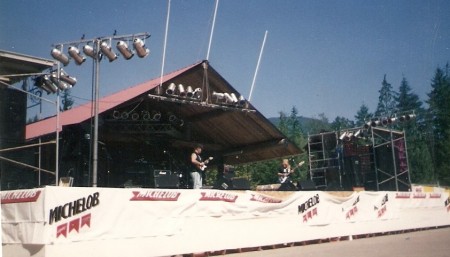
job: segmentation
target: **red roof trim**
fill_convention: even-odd
[[[99,114],[109,110],[123,103],[147,92],[159,85],[161,81],[160,77],[154,79],[113,94],[99,99]],[[61,131],[63,126],[80,123],[92,117],[91,112],[92,102],[90,102],[60,113],[59,118],[60,120],[58,130]],[[28,140],[56,132],[56,114],[55,116],[33,123],[27,125],[25,138]],[[182,69],[175,71],[163,76],[163,83],[198,65],[201,62],[198,62]]]

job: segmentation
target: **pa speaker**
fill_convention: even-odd
[[[311,191],[316,190],[316,187],[314,181],[310,180],[305,180],[303,181],[299,181],[297,185],[298,186],[298,190],[305,191]]]
[[[233,178],[232,181],[232,185],[234,190],[250,190],[250,185],[249,181],[245,178]]]
[[[178,178],[177,174],[166,174],[168,175],[163,175],[155,176],[155,187],[158,188],[179,188],[179,176]]]
[[[279,188],[278,191],[297,191],[297,189],[295,185],[293,183],[289,182],[284,182],[286,183],[282,183]]]

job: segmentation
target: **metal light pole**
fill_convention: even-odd
[[[118,41],[117,49],[124,55],[125,59],[130,59],[134,54],[129,49],[125,49],[129,52],[123,52],[125,48],[123,42],[126,41],[132,41],[133,43],[134,49],[139,58],[144,58],[149,54],[149,50],[145,48],[144,40],[151,36],[147,33],[136,33],[138,34],[122,35],[118,36],[116,35],[105,37],[99,37],[92,39],[84,39],[76,41],[67,42],[55,44],[52,46],[62,49],[64,45],[75,46],[91,43],[93,44],[93,48],[88,52],[83,49],[85,54],[93,58],[94,63],[93,80],[93,108],[94,112],[93,115],[94,121],[92,134],[92,186],[97,188],[98,180],[98,130],[99,100],[99,86],[100,64],[101,56],[102,52],[111,61],[116,60],[117,56],[112,52],[110,44],[108,52],[105,53],[105,47],[104,43],[107,42],[111,43],[114,39]],[[76,53],[78,58],[83,58],[80,53]],[[114,59],[110,59],[111,56],[114,55]],[[77,64],[81,65],[82,61]],[[120,44],[121,49],[118,48]]]

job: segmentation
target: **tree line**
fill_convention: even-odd
[[[384,118],[391,118],[406,114],[414,114],[415,118],[408,122],[397,122],[390,125],[392,129],[404,131],[408,153],[409,168],[411,183],[417,184],[450,185],[450,89],[449,64],[443,68],[437,67],[431,81],[430,90],[427,94],[427,98],[423,103],[417,94],[413,92],[406,78],[404,76],[397,90],[388,81],[385,74],[379,91],[378,104],[373,113],[364,102],[357,111],[353,120],[338,116],[331,123],[323,112],[315,119],[309,119],[301,124],[296,107],[292,107],[290,114],[279,112],[279,117],[276,125],[280,131],[299,147],[303,149],[305,153],[290,159],[292,165],[307,160],[306,150],[308,134],[316,134],[322,131],[336,131],[363,126],[372,120]],[[281,160],[277,159],[263,162],[238,166],[238,176],[247,177],[253,186],[267,184],[274,184],[277,180],[276,172]],[[308,165],[304,165],[299,171],[295,172],[293,179],[295,181],[306,179]]]

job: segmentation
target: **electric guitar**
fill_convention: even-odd
[[[302,161],[299,163],[293,168],[288,172],[283,174],[284,175],[279,175],[279,183],[285,183],[289,179],[291,172],[292,174],[295,170],[296,169],[302,166],[305,162],[306,161]]]
[[[205,165],[209,163],[209,161],[213,160],[213,157],[211,157],[207,158],[204,162],[203,160],[203,165],[200,165],[198,168],[202,171],[203,171],[208,167]]]

